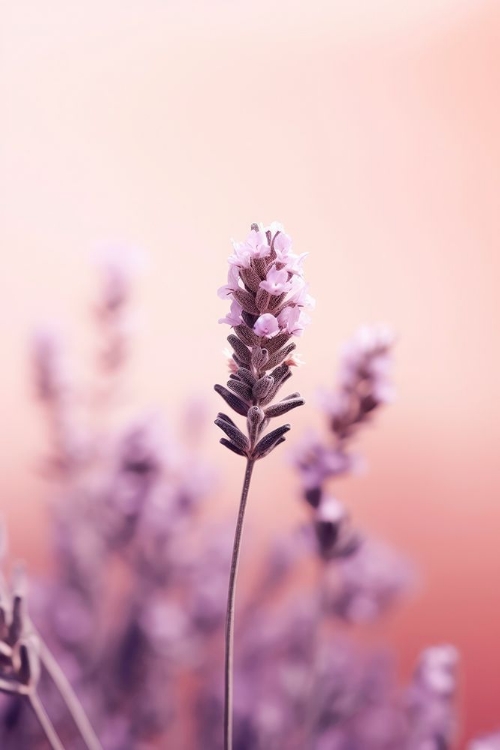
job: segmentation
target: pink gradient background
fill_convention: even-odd
[[[418,594],[384,625],[383,633],[397,646],[402,674],[406,675],[419,649],[433,641],[452,641],[462,650],[462,739],[500,725],[500,555],[499,534],[500,354],[498,346],[500,256],[498,251],[500,176],[500,4],[478,0],[350,0],[195,2],[92,0],[85,2],[9,0],[1,3],[0,141],[1,155],[0,193],[2,266],[0,281],[0,317],[2,329],[0,488],[14,555],[24,555],[32,569],[45,565],[47,549],[45,499],[49,493],[34,471],[43,445],[43,425],[31,399],[26,359],[28,330],[41,318],[63,319],[78,372],[92,349],[86,313],[96,280],[88,259],[97,243],[121,239],[146,249],[151,259],[139,283],[138,301],[141,314],[131,385],[135,406],[161,405],[174,421],[184,398],[207,393],[209,413],[220,408],[211,385],[223,377],[224,330],[215,323],[225,309],[214,293],[223,280],[230,236],[243,237],[251,220],[282,220],[300,252],[308,249],[307,274],[318,303],[313,324],[299,345],[306,364],[294,378],[311,406],[294,416],[294,436],[316,419],[313,406],[316,387],[333,381],[339,346],[363,321],[392,323],[399,335],[396,374],[399,398],[362,442],[371,472],[338,488],[359,521],[413,557],[422,577]],[[258,466],[249,520],[266,535],[301,515],[294,480],[283,472],[285,452]],[[216,428],[208,428],[207,451],[225,477],[216,496],[226,510],[232,507],[243,467],[217,445]],[[282,491],[269,493],[269,481],[283,476]]]

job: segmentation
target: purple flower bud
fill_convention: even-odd
[[[278,321],[271,313],[265,313],[258,318],[253,327],[254,332],[259,336],[265,337],[269,338],[278,333],[280,329]]]

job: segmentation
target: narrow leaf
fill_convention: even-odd
[[[239,360],[243,362],[244,364],[249,365],[251,361],[251,353],[248,348],[238,337],[231,333],[227,338],[228,341],[233,348]]]
[[[243,450],[247,449],[249,444],[248,439],[241,431],[236,425],[227,422],[221,419],[216,418],[215,423],[230,439],[236,446]]]
[[[246,403],[233,393],[221,385],[217,384],[214,387],[214,389],[226,402],[231,408],[239,414],[246,417],[247,415],[249,406]]]
[[[286,372],[277,380],[275,382],[269,393],[265,398],[261,400],[261,406],[267,405],[272,402],[281,387],[292,375],[292,374],[288,367]]]
[[[252,399],[252,389],[245,383],[241,381],[232,379],[227,382],[227,387],[244,401],[250,402]]]
[[[254,456],[257,458],[261,458],[273,449],[277,443],[283,439],[283,435],[287,433],[291,428],[290,424],[286,424],[272,431],[263,437],[256,446],[254,450]]]
[[[304,404],[304,399],[300,398],[296,398],[296,399],[281,401],[275,404],[268,406],[265,410],[266,417],[275,417],[280,416],[295,408]]]
[[[219,412],[216,419],[222,420],[235,427],[237,427],[237,426],[233,420],[227,415],[225,413]]]
[[[254,399],[259,400],[266,397],[270,391],[274,384],[274,379],[270,376],[264,376],[255,383],[252,390],[252,394]]]
[[[274,368],[270,374],[276,382],[282,382],[283,378],[290,372],[289,366],[283,363]]]
[[[262,450],[257,454],[257,448],[254,454],[256,459],[260,459],[266,457],[271,452],[279,445],[284,442],[285,442],[286,438],[285,437],[281,437],[274,443],[266,448]]]
[[[290,340],[291,336],[288,332],[283,332],[271,338],[266,341],[266,347],[270,354],[274,353],[284,345]]]
[[[251,387],[256,383],[256,379],[250,371],[246,368],[241,367],[238,372],[239,379],[246,383]]]
[[[286,346],[271,355],[267,364],[268,368],[274,367],[279,364],[283,362],[288,356],[296,347],[296,343],[292,342]]]
[[[219,442],[230,450],[238,455],[242,456],[246,456],[246,453],[235,445],[230,441],[225,438],[221,438]]]

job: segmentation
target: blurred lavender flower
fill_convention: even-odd
[[[66,749],[81,748],[74,721],[48,675],[58,676],[45,641],[72,684],[98,732],[105,750],[153,750],[156,746],[221,750],[225,704],[221,692],[220,642],[225,620],[225,597],[232,542],[229,526],[208,521],[203,512],[204,499],[215,483],[199,449],[200,408],[183,420],[183,432],[196,437],[196,447],[183,447],[178,434],[166,434],[155,417],[145,415],[111,428],[113,397],[126,360],[132,275],[119,253],[104,268],[96,312],[100,344],[99,375],[103,399],[85,398],[68,378],[58,337],[48,331],[36,338],[34,356],[37,391],[50,425],[59,499],[53,506],[54,571],[50,579],[31,582],[29,620],[25,619],[22,590],[6,588],[0,599],[0,685],[12,692],[1,704],[0,746],[6,750],[38,750],[46,746],[21,694],[30,680],[38,689]],[[234,750],[450,750],[453,743],[457,656],[452,646],[437,647],[424,651],[409,688],[399,690],[388,655],[362,651],[351,639],[333,632],[338,623],[351,626],[381,617],[396,601],[408,582],[408,566],[382,544],[359,532],[327,482],[353,471],[359,459],[351,453],[351,441],[392,396],[390,373],[392,337],[384,328],[363,329],[344,351],[336,394],[324,395],[322,401],[330,432],[329,442],[311,436],[295,455],[312,524],[277,541],[267,556],[261,554],[254,587],[243,603],[237,629],[239,647],[235,663]],[[224,444],[246,458],[264,456],[283,440],[287,425],[262,438],[269,419],[303,403],[298,393],[270,405],[297,362],[291,336],[300,335],[307,320],[305,310],[313,305],[302,277],[303,257],[292,254],[290,238],[275,224],[267,230],[255,225],[244,243],[235,243],[227,282],[219,295],[232,301],[230,314],[222,321],[232,326],[229,383],[215,388],[238,415],[247,416],[247,437],[228,416],[220,414],[217,423],[227,435]],[[497,735],[472,742],[470,750],[496,750],[500,740]],[[99,412],[86,415],[85,431],[75,422],[75,401]],[[320,586],[309,585],[319,569]],[[99,421],[99,431],[87,426]]]
[[[33,336],[31,351],[36,394],[45,411],[50,431],[51,451],[46,460],[46,466],[50,473],[61,478],[73,474],[85,460],[86,456],[85,442],[81,431],[76,423],[74,407],[74,395],[70,376],[64,356],[62,338],[56,327],[46,326],[38,329]]]
[[[327,612],[334,614],[341,619],[352,623],[369,622],[378,618],[392,606],[407,589],[412,576],[409,566],[404,564],[399,555],[384,545],[367,538],[352,554],[338,560],[336,565],[327,566],[325,570],[324,583],[324,603]]]
[[[385,326],[362,327],[343,350],[337,388],[332,393],[323,391],[321,395],[321,406],[326,418],[332,439],[331,444],[326,444],[312,433],[299,447],[294,458],[303,482],[305,497],[313,508],[317,508],[321,500],[323,483],[330,478],[335,478],[352,471],[358,460],[349,453],[350,443],[361,427],[369,422],[377,409],[393,399],[393,389],[391,381],[392,347],[395,338]]]
[[[390,607],[406,589],[411,579],[409,566],[386,547],[367,538],[353,527],[349,514],[343,504],[327,490],[327,482],[351,471],[358,460],[349,453],[350,443],[362,425],[368,422],[377,408],[389,401],[392,391],[390,367],[393,337],[386,327],[372,327],[363,327],[343,350],[337,389],[332,394],[322,393],[322,404],[332,439],[331,444],[312,434],[295,450],[294,459],[302,481],[304,498],[311,508],[317,552],[325,564],[323,573],[324,605],[328,613],[352,622],[366,621],[378,617]]]
[[[468,746],[468,750],[500,750],[500,732],[494,734],[486,735],[482,737],[475,739],[470,742]]]
[[[408,746],[409,750],[446,750],[452,746],[455,730],[455,699],[457,683],[458,652],[452,645],[430,647],[422,653],[411,685],[407,697],[407,709],[410,727]]]
[[[95,315],[101,334],[102,345],[99,355],[98,361],[104,373],[111,374],[120,372],[128,354],[129,336],[132,319],[130,311],[130,303],[132,295],[133,282],[138,272],[144,267],[145,259],[141,251],[123,246],[115,245],[101,248],[96,259],[99,268],[100,284],[99,295],[95,305]]]

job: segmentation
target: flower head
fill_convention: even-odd
[[[285,234],[281,225],[272,224],[268,229],[253,223],[250,233],[243,243],[233,243],[234,254],[229,258],[230,267],[227,284],[219,290],[219,297],[231,299],[231,310],[219,322],[228,323],[235,331],[227,338],[233,350],[231,375],[226,387],[215,385],[216,390],[233,410],[247,418],[248,437],[244,435],[229,417],[220,413],[215,423],[228,435],[221,442],[238,454],[252,458],[261,458],[283,441],[289,425],[278,428],[259,440],[270,418],[281,415],[302,404],[303,400],[296,393],[275,404],[271,403],[284,383],[291,375],[291,367],[296,363],[292,354],[296,346],[290,339],[292,335],[300,336],[309,320],[303,308],[313,306],[301,274],[303,257],[291,254],[291,239]]]

